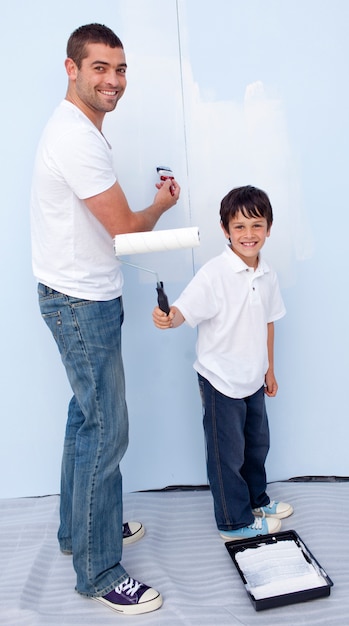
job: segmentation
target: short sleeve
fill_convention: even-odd
[[[52,165],[64,179],[79,199],[85,199],[103,192],[110,188],[116,181],[111,151],[103,135],[97,130],[78,127],[58,139],[51,154]]]

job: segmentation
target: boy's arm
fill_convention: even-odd
[[[162,329],[175,328],[181,325],[185,320],[185,318],[177,307],[171,306],[170,311],[168,315],[164,312],[158,307],[155,308],[152,315],[154,324],[157,328]]]
[[[267,328],[268,329],[267,342],[268,356],[269,366],[265,376],[265,392],[267,396],[272,397],[276,395],[278,389],[278,385],[275,377],[274,370],[274,323],[268,323]]]

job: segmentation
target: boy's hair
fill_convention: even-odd
[[[122,42],[112,30],[104,25],[96,23],[90,24],[78,27],[70,36],[67,43],[67,57],[73,60],[78,68],[80,70],[83,59],[87,57],[88,53],[87,48],[87,44],[96,43],[101,43],[112,48],[123,48]]]
[[[264,217],[267,221],[267,226],[269,230],[273,221],[273,215],[271,203],[266,193],[258,188],[249,185],[232,189],[221,201],[220,216],[222,225],[227,232],[229,229],[229,221],[236,216],[239,211],[247,218],[252,218]]]

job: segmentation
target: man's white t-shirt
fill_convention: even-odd
[[[104,137],[89,119],[73,104],[64,100],[57,108],[46,126],[39,144],[34,168],[31,201],[32,259],[34,275],[39,282],[68,295],[91,300],[110,300],[121,295],[123,281],[120,265],[115,255],[112,237],[88,209],[83,200],[103,192],[110,188],[116,181],[111,148]]]
[[[261,257],[256,270],[247,266],[227,245],[224,252],[207,263],[200,269],[173,305],[180,310],[188,324],[192,327],[198,326],[197,353],[194,369],[210,382],[219,391],[228,397],[241,398],[252,395],[263,385],[268,366],[267,335],[267,324],[283,317],[286,312],[280,291],[276,274]]]

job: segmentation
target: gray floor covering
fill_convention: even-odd
[[[81,596],[74,591],[75,579],[71,557],[60,554],[56,540],[59,496],[0,500],[0,622],[2,626],[49,626],[58,625],[75,626],[124,624],[128,626],[276,626],[323,626],[349,626],[349,482],[311,482],[277,482],[269,485],[268,492],[271,498],[289,501],[294,505],[294,515],[283,522],[282,530],[295,529],[334,582],[329,597],[298,604],[256,612],[250,602],[240,578],[215,527],[211,494],[206,490],[162,491],[124,494],[124,519],[140,519],[146,527],[146,535],[142,540],[124,549],[123,563],[129,574],[159,589],[164,597],[163,607],[155,612],[138,616],[122,616],[99,604]]]

